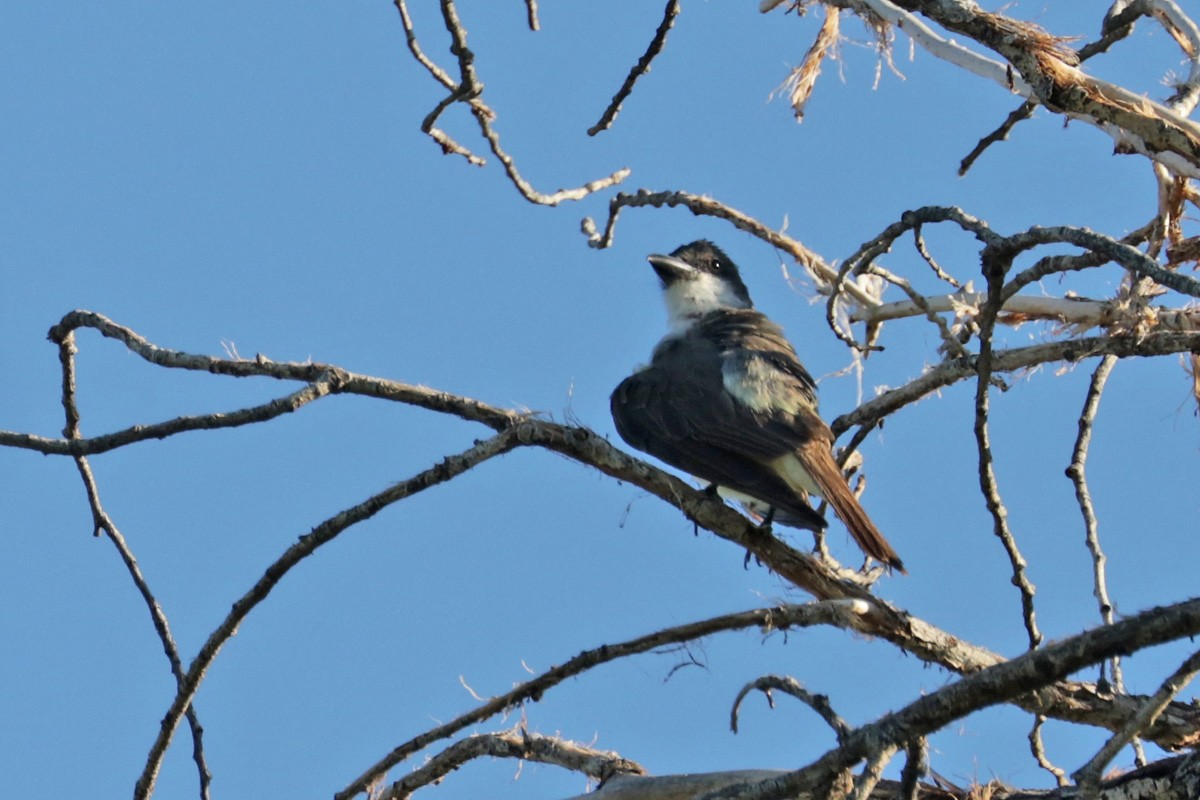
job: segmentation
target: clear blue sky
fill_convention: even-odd
[[[703,236],[720,242],[739,263],[758,305],[783,324],[814,375],[830,376],[848,363],[808,285],[787,286],[775,250],[724,223],[677,210],[627,210],[611,250],[588,249],[577,222],[606,212],[608,194],[549,210],[524,203],[494,163],[481,170],[442,155],[418,127],[442,91],[408,55],[395,8],[378,3],[9,3],[0,10],[0,367],[0,428],[55,435],[63,428],[57,355],[44,332],[71,308],[97,310],[167,348],[321,362],[570,419],[614,438],[607,395],[662,335],[665,318],[645,256]],[[398,743],[475,705],[466,688],[491,696],[585,649],[694,619],[800,597],[654,499],[553,454],[525,449],[393,508],[345,534],[290,574],[220,655],[197,700],[217,797],[329,796]],[[1007,234],[1034,224],[1080,224],[1117,236],[1147,222],[1155,207],[1151,170],[1094,129],[1040,112],[959,179],[957,162],[1018,100],[899,42],[896,75],[885,67],[874,89],[876,58],[860,25],[822,76],[802,126],[772,93],[812,41],[820,16],[758,15],[755,3],[687,2],[664,54],[628,101],[613,131],[585,136],[648,41],[661,13],[659,2],[541,4],[542,32],[525,30],[522,3],[464,2],[460,8],[500,133],[528,179],[545,192],[632,167],[626,187],[706,193],[787,231],[831,260],[843,259],[910,207],[956,204]],[[175,687],[146,613],[110,543],[94,538],[83,490],[70,460],[1,449],[0,796],[128,796]],[[186,661],[270,560],[319,521],[486,435],[482,427],[393,404],[335,397],[268,424],[145,443],[93,459],[104,503],[127,537],[170,619]],[[738,736],[727,731],[729,704],[743,683],[769,671],[794,675],[858,725],[949,679],[890,646],[824,630],[763,638],[756,632],[710,638],[692,652],[707,666],[670,671],[685,656],[663,653],[602,667],[525,708],[529,728],[615,750],[659,773],[802,765],[833,744],[828,730],[798,703],[749,700]],[[973,642],[1013,656],[1025,647],[1017,597],[977,489],[968,387],[963,385],[898,414],[864,445],[871,485],[864,502],[912,572],[881,583],[883,597]],[[1175,358],[1120,364],[1102,406],[1090,472],[1118,610],[1130,612],[1195,593],[1197,428],[1186,377]],[[1080,518],[1064,473],[1091,364],[1063,373],[1040,369],[994,400],[999,481],[1039,593],[1039,621],[1052,639],[1097,623]],[[261,402],[295,387],[157,370],[97,335],[82,333],[79,382],[84,434]],[[1003,709],[970,718],[935,738],[932,767],[952,779],[1048,785],[1026,752],[1027,716]],[[495,762],[467,766],[429,796],[550,798],[583,791],[584,779],[551,767]],[[936,358],[936,331],[915,320],[889,324],[863,378],[864,396],[912,378]],[[1157,98],[1177,52],[1164,32],[1147,25],[1094,70]],[[1018,2],[1006,12],[1091,39],[1107,4]],[[167,757],[157,797],[194,797],[196,778],[184,729]],[[1126,662],[1131,689],[1151,692],[1185,653],[1173,647]],[[964,278],[978,276],[972,241],[946,230],[929,235],[941,262]],[[1049,725],[1048,753],[1074,769],[1104,737]],[[432,3],[413,3],[426,51],[448,66],[447,39]],[[829,419],[855,406],[858,388],[851,375],[822,380],[822,406]],[[1108,297],[1121,276],[1113,270],[1043,290]],[[883,263],[927,286],[926,267],[905,244]],[[485,150],[467,113],[453,108],[442,124],[470,148]],[[1043,340],[1049,330],[1032,324],[1006,336],[1013,343]],[[835,523],[829,544],[848,560],[855,551]]]

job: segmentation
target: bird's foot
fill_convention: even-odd
[[[702,490],[703,493],[711,498],[720,499],[720,496],[718,490],[718,485],[714,483],[711,483]],[[694,536],[698,537],[699,533],[699,524],[694,522]]]

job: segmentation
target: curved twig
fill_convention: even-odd
[[[842,741],[854,728],[834,711],[826,695],[811,693],[797,680],[789,676],[765,675],[745,684],[736,696],[730,713],[730,726],[735,735],[738,731],[738,716],[741,703],[751,691],[761,691],[766,697],[770,707],[775,708],[771,690],[777,690],[790,695],[811,708],[834,732],[838,742]]]
[[[1046,753],[1042,733],[1042,729],[1046,720],[1045,715],[1034,714],[1034,723],[1027,737],[1030,747],[1031,754],[1039,766],[1053,776],[1060,787],[1069,786],[1070,782],[1065,771],[1051,761]]]

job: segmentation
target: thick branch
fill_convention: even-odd
[[[1200,126],[1168,107],[1116,85],[1088,75],[1075,66],[1078,57],[1058,40],[1034,25],[984,10],[969,0],[858,0],[915,36],[914,40],[936,55],[985,76],[1017,93],[1034,98],[1051,110],[1094,124],[1114,137],[1118,143],[1154,159],[1175,172],[1190,177],[1200,177]],[[945,42],[914,17],[905,20],[888,11],[889,7],[925,16],[952,32],[967,36],[1002,56],[1012,69],[977,54],[966,55],[963,48],[948,50],[941,43]],[[855,7],[851,0],[828,0],[841,7]]]
[[[1200,598],[1173,605],[1152,609],[1116,623],[1091,630],[969,676],[921,698],[897,712],[886,715],[876,723],[853,730],[842,743],[809,766],[781,777],[766,780],[752,786],[711,793],[706,800],[781,800],[806,792],[821,792],[836,775],[889,746],[901,746],[925,736],[970,713],[1050,685],[1077,670],[1107,658],[1200,633]]]

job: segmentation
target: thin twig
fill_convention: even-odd
[[[1066,772],[1051,761],[1046,753],[1042,733],[1042,729],[1046,719],[1045,715],[1034,714],[1034,723],[1028,736],[1031,753],[1040,767],[1048,772],[1053,776],[1060,787],[1068,786],[1070,782]]]
[[[1162,267],[1146,254],[1137,249],[1131,243],[1075,226],[1036,226],[1006,238],[1003,249],[1013,257],[1020,253],[1042,245],[1064,243],[1075,245],[1091,252],[1076,256],[1049,256],[1016,275],[1004,288],[1002,296],[1005,301],[1025,286],[1052,274],[1068,271],[1078,271],[1110,261],[1115,262],[1134,276],[1148,278],[1165,287],[1192,297],[1200,297],[1200,281]]]
[[[183,432],[232,428],[267,421],[297,410],[308,403],[338,391],[342,376],[334,370],[294,392],[263,404],[229,412],[213,412],[208,414],[183,416],[157,423],[136,425],[110,433],[89,437],[72,437],[65,439],[54,439],[30,435],[18,435],[0,430],[0,445],[29,449],[46,454],[81,456],[89,456],[101,454],[136,443],[153,439],[163,439]]]
[[[614,775],[644,775],[647,771],[638,763],[622,758],[616,753],[597,750],[578,743],[529,732],[523,726],[513,730],[472,735],[454,743],[378,795],[374,800],[407,800],[417,789],[438,783],[449,774],[471,760],[484,757],[507,758],[551,764],[579,772],[598,782]]]
[[[1098,604],[1100,617],[1105,624],[1111,624],[1114,617],[1114,608],[1108,595],[1106,579],[1106,556],[1099,541],[1097,520],[1086,478],[1086,464],[1095,420],[1104,386],[1117,360],[1116,356],[1109,355],[1102,358],[1092,376],[1078,423],[1078,432],[1071,458],[1066,474],[1072,481],[1085,527],[1085,539],[1088,550],[1091,555],[1093,571],[1093,594]],[[1115,690],[1122,691],[1119,657],[1114,657],[1111,663]]]
[[[958,170],[958,176],[965,176],[978,158],[993,144],[1007,140],[1010,133],[1015,126],[1021,122],[1031,118],[1039,104],[1035,100],[1026,99],[1017,108],[1010,112],[1004,121],[994,130],[982,138],[960,163]]]
[[[952,331],[947,323],[931,306],[927,298],[915,290],[909,281],[884,269],[876,264],[868,264],[866,273],[881,276],[890,284],[898,287],[909,297],[909,301],[918,309],[922,311],[925,317],[936,326],[943,343],[939,350],[951,358],[965,358],[971,355],[962,342]]]
[[[502,165],[509,179],[524,198],[535,204],[554,206],[566,201],[578,200],[592,193],[618,184],[631,174],[628,168],[619,170],[608,176],[572,189],[562,189],[550,194],[541,193],[522,177],[512,157],[501,147],[499,134],[493,124],[497,113],[482,100],[483,85],[475,69],[475,57],[467,42],[467,32],[459,16],[455,0],[439,0],[443,21],[451,40],[450,52],[458,59],[459,75],[457,81],[428,57],[420,46],[407,5],[407,0],[394,0],[401,19],[408,47],[416,60],[449,92],[423,120],[421,129],[437,142],[445,153],[461,155],[474,165],[484,166],[485,160],[457,142],[435,124],[441,115],[450,105],[460,102],[467,105],[492,153]],[[526,0],[531,23],[536,25],[536,5],[530,5]]]
[[[837,337],[849,346],[858,351],[878,349],[870,345],[859,343],[848,330],[844,329],[838,320],[840,295],[841,291],[857,288],[856,283],[847,279],[852,275],[859,275],[873,269],[879,274],[890,275],[874,264],[875,260],[889,251],[897,239],[905,233],[928,223],[950,222],[973,234],[984,245],[996,243],[1003,240],[987,224],[956,207],[941,207],[932,206],[904,212],[900,220],[890,225],[877,235],[864,243],[843,262],[832,281],[826,306],[826,322]],[[877,307],[881,304],[877,298],[872,298],[870,306]],[[919,301],[908,291],[912,301],[919,306]],[[927,318],[934,319],[930,312],[926,310]],[[866,311],[859,316],[870,313]]]
[[[433,78],[445,88],[453,93],[459,87],[449,74],[434,62],[424,53],[416,36],[414,26],[407,7],[407,0],[395,0],[395,4],[399,13],[404,31],[408,48],[416,60],[429,71]]]
[[[663,50],[669,32],[673,26],[681,8],[680,0],[667,0],[662,20],[645,52],[631,69],[624,81],[597,123],[587,130],[588,136],[594,136],[603,131],[609,129],[620,112],[622,104],[630,95],[636,83],[641,77],[649,72],[653,61]]]
[[[978,320],[980,349],[977,365],[978,379],[976,383],[974,427],[978,456],[978,468],[980,488],[993,521],[993,532],[1000,540],[1009,559],[1013,574],[1012,581],[1020,593],[1022,616],[1027,631],[1030,650],[1039,647],[1043,637],[1037,624],[1034,603],[1035,587],[1028,576],[1027,565],[1007,520],[1007,511],[1000,496],[990,438],[989,415],[993,354],[993,336],[997,314],[1001,306],[1004,276],[1012,262],[1008,250],[989,245],[985,250],[982,260],[984,276],[987,282],[988,299],[982,307]]]
[[[962,289],[962,284],[950,274],[944,271],[931,254],[928,249],[923,234],[923,225],[917,224],[913,229],[914,245],[918,252],[930,267],[938,278],[952,285],[957,289]]]
[[[1113,137],[1119,147],[1159,162],[1178,175],[1200,178],[1200,127],[1178,111],[1125,88],[1092,76],[1078,68],[1078,56],[1057,38],[1028,22],[1016,20],[999,13],[980,14],[971,0],[908,0],[902,9],[886,0],[858,0],[856,4],[902,28],[914,41],[934,54],[1065,116],[1096,126]],[[951,33],[971,39],[996,53],[1001,60],[984,56],[933,32],[921,17],[937,23]],[[1187,18],[1180,13],[1167,30],[1190,42]]]

